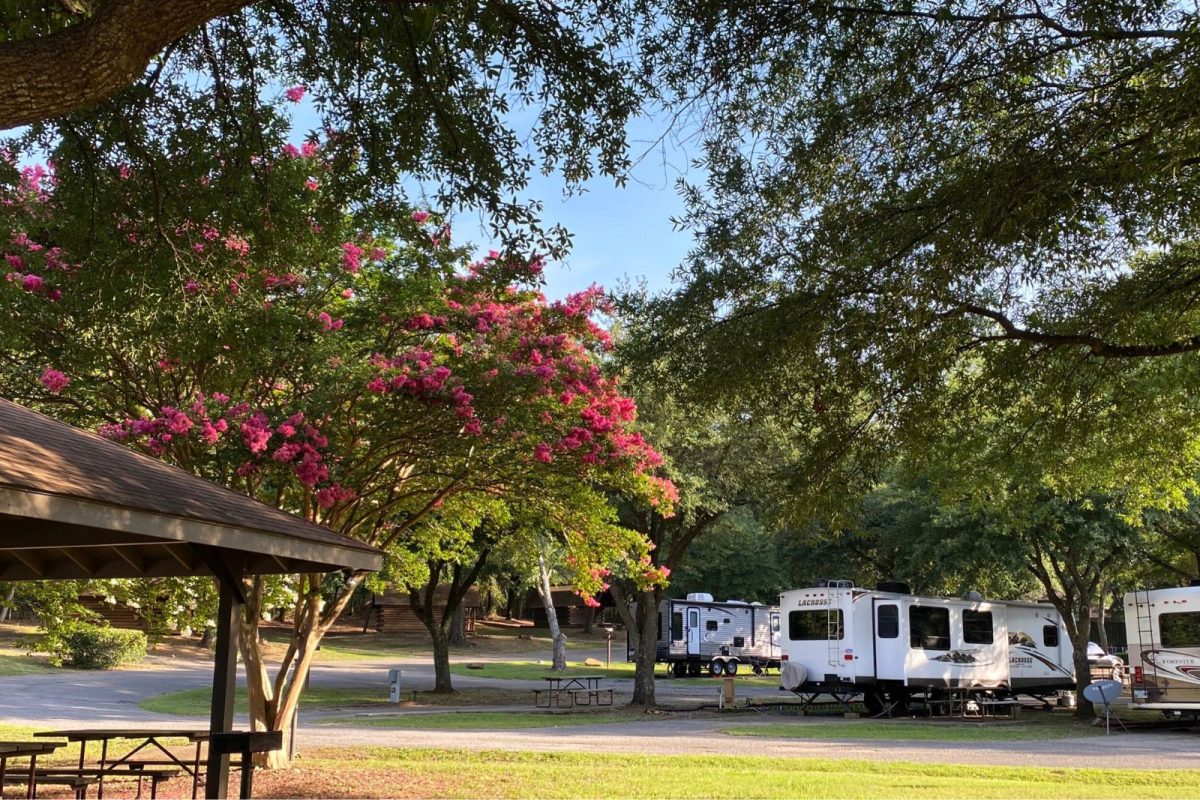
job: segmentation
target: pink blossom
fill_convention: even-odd
[[[534,454],[534,458],[539,461],[546,463],[550,463],[553,461],[553,457],[550,445],[544,442],[539,444],[535,447]]]
[[[306,180],[304,185],[307,190],[312,191],[317,191],[320,185],[318,181],[312,178]]]
[[[299,158],[301,154],[300,149],[290,143],[284,145],[282,152],[286,158]]]
[[[294,460],[301,452],[301,445],[294,443],[288,443],[278,447],[272,455],[272,459],[278,462],[284,463],[288,463]]]
[[[294,103],[299,101],[305,96],[308,87],[305,85],[296,85],[285,90],[284,94],[286,99]]]
[[[300,154],[302,157],[309,158],[315,156],[319,150],[319,145],[314,142],[306,141],[301,145]]]
[[[345,242],[341,245],[342,251],[342,265],[345,270],[351,273],[358,273],[360,269],[361,259],[365,251],[353,242]]]
[[[248,241],[241,237],[230,235],[224,240],[224,244],[227,249],[243,256],[249,254],[250,246]]]
[[[70,379],[62,372],[52,368],[46,367],[41,375],[39,380],[48,391],[53,394],[58,394],[69,385]]]
[[[23,277],[23,287],[26,292],[37,292],[43,288],[44,282],[42,278],[36,275],[28,274]]]
[[[418,224],[422,224],[428,220],[431,214],[425,211],[414,211],[411,217],[414,222]]]
[[[267,417],[262,412],[258,412],[242,423],[240,429],[243,441],[247,448],[254,454],[259,454],[265,451],[272,432]]]
[[[370,254],[370,260],[380,262],[386,260],[387,256],[386,250],[380,247],[373,247]]]
[[[350,288],[347,288],[342,291],[340,296],[345,299],[352,299],[355,295],[354,290]]]
[[[206,245],[201,242],[197,242],[192,245],[193,251],[198,254],[202,254],[206,249]]]

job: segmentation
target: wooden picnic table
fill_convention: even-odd
[[[0,798],[3,798],[8,759],[16,757],[29,757],[26,798],[34,798],[37,780],[36,763],[36,756],[49,753],[63,746],[63,742],[35,741],[0,741]]]
[[[535,707],[571,707],[575,705],[613,705],[613,689],[601,689],[600,683],[604,676],[547,676],[542,679],[547,682],[547,689],[534,690]],[[544,694],[546,698],[546,705],[541,705],[541,699]],[[561,701],[566,697],[571,701],[565,704]],[[606,694],[607,702],[602,699]]]
[[[98,728],[47,731],[34,733],[35,737],[59,738],[80,744],[79,772],[86,772],[86,757],[89,743],[100,742],[100,756],[96,770],[99,777],[97,792],[98,800],[103,800],[104,776],[119,773],[135,777],[147,774],[146,766],[159,765],[179,768],[192,777],[192,799],[197,797],[202,760],[202,744],[211,737],[209,730],[146,728]],[[182,738],[195,745],[194,758],[183,758],[161,743],[163,739]],[[109,743],[113,740],[131,740],[139,743],[126,753],[114,759],[109,757]],[[147,751],[146,757],[137,757],[143,751]]]

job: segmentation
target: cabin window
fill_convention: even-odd
[[[898,638],[899,632],[899,609],[897,605],[891,604],[877,606],[877,622],[876,629],[878,637],[887,639]]]
[[[1043,646],[1049,648],[1057,648],[1059,645],[1059,629],[1057,625],[1045,625],[1043,628]]]
[[[711,631],[717,631],[719,626],[717,620],[707,620],[706,623],[706,630]]]
[[[1161,645],[1165,648],[1186,647],[1200,647],[1200,612],[1187,612],[1183,613],[1162,613],[1159,619]]]
[[[733,639],[733,646],[736,648],[741,648],[745,647],[745,641],[744,637],[740,636],[735,636]]]
[[[681,641],[684,637],[684,625],[682,612],[675,612],[672,614],[671,629],[671,637],[673,641]]]
[[[789,637],[791,641],[806,640],[840,640],[844,637],[843,614],[841,609],[831,609],[827,610],[797,610],[789,612]]]
[[[915,649],[950,650],[950,632],[949,609],[940,607],[911,606],[909,615],[910,637],[910,646]]]
[[[993,644],[993,622],[991,612],[964,609],[962,615],[962,637],[964,643],[973,644]]]

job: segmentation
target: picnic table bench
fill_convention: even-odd
[[[126,768],[96,767],[75,768],[67,767],[40,767],[35,770],[36,785],[62,785],[74,789],[76,798],[85,798],[88,787],[100,784],[102,780],[127,778],[138,781],[137,797],[141,797],[143,781],[150,780],[150,798],[155,800],[160,783],[183,774],[183,770],[177,767],[149,768],[143,769],[127,766]],[[26,784],[29,779],[24,773],[4,776],[4,784]]]
[[[599,687],[603,676],[547,676],[542,679],[547,682],[547,688],[533,690],[535,707],[546,708],[556,707],[565,708],[581,705],[611,706],[613,702],[613,690]]]
[[[19,782],[27,785],[26,797],[31,799],[35,796],[37,777],[36,759],[38,755],[47,754],[63,746],[62,742],[32,741],[0,741],[0,798],[3,798],[4,786],[9,782],[15,783]],[[14,779],[20,776],[20,780],[9,781],[7,771],[8,759],[17,757],[29,757],[29,766],[23,771],[24,775],[13,775]]]
[[[87,788],[99,782],[99,776],[70,775],[55,773],[46,774],[44,770],[35,770],[34,787],[38,785],[53,785],[66,786],[72,789],[75,797],[81,800],[85,797]],[[0,786],[0,794],[4,786],[13,785],[24,785],[29,786],[30,777],[22,771],[21,773],[7,774],[3,777],[3,786]]]
[[[175,770],[168,778],[185,772],[192,780],[192,798],[197,798],[202,760],[202,744],[212,736],[208,730],[145,728],[103,728],[99,729],[78,729],[38,732],[34,736],[60,738],[80,744],[78,767],[73,771],[78,775],[94,774],[98,777],[97,798],[103,800],[105,780],[110,777],[129,777],[139,779],[139,793],[143,777],[151,779],[151,793],[156,792],[158,784],[167,777],[159,777]],[[162,742],[168,739],[184,739],[195,747],[187,755],[179,756]],[[128,740],[138,743],[126,753],[115,758],[110,756],[109,747],[114,740]],[[100,743],[100,756],[96,767],[87,767],[88,744]],[[66,770],[57,770],[57,774],[66,774]]]

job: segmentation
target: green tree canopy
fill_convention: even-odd
[[[810,456],[805,468],[815,493],[857,495],[899,445],[919,459],[941,438],[937,453],[962,476],[1001,484],[1035,474],[1061,492],[1132,488],[1144,500],[1180,500],[1195,473],[1200,324],[1197,301],[1200,176],[1200,46],[1194,4],[981,2],[732,4],[699,1],[675,5],[654,53],[681,106],[698,120],[707,183],[685,187],[688,225],[701,236],[674,295],[642,309],[658,334],[646,346],[670,351],[707,398],[731,398],[781,412]]]

